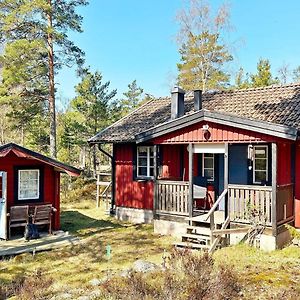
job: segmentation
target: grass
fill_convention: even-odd
[[[9,289],[13,283],[30,276],[34,276],[38,273],[50,283],[51,295],[66,292],[81,294],[88,290],[96,289],[88,282],[95,278],[99,279],[118,274],[123,270],[130,267],[135,260],[142,259],[161,264],[164,249],[171,251],[173,238],[153,234],[153,225],[135,225],[118,221],[104,214],[103,209],[96,209],[94,202],[88,201],[73,203],[63,206],[61,215],[62,229],[76,235],[82,240],[81,244],[48,252],[37,253],[34,258],[31,254],[23,254],[0,262],[0,300],[1,298],[1,289]],[[300,248],[292,247],[267,253],[244,245],[239,245],[232,247],[224,248],[215,252],[214,256],[215,264],[226,264],[236,273],[243,288],[243,298],[248,299],[290,299],[287,293],[291,291],[300,298]],[[112,252],[110,260],[106,256],[106,245],[111,245]],[[49,291],[45,287],[44,300]]]
[[[30,254],[19,255],[12,259],[1,261],[0,274],[0,286],[8,285],[22,275],[30,276],[38,271],[42,272],[45,276],[53,279],[52,289],[57,292],[76,288],[85,289],[91,288],[89,281],[94,278],[100,279],[106,276],[115,274],[126,268],[129,268],[136,259],[143,259],[151,261],[155,263],[161,263],[164,249],[170,250],[171,238],[154,235],[152,225],[135,225],[120,222],[115,219],[105,215],[102,209],[96,209],[94,203],[86,201],[78,205],[75,204],[63,207],[61,217],[62,229],[80,237],[82,241],[80,245],[56,250],[49,252],[42,252],[35,255],[35,258]],[[110,261],[106,256],[106,245],[111,245],[112,252]]]

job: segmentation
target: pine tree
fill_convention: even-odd
[[[271,71],[271,65],[268,59],[260,59],[257,65],[257,73],[253,75],[251,75],[251,86],[254,87],[259,87],[268,86],[274,84],[278,84],[279,82],[280,81],[276,78],[273,78]]]
[[[129,84],[128,85],[128,91],[127,91],[122,94],[126,97],[123,99],[122,99],[120,104],[121,114],[123,116],[127,114],[129,112],[137,107],[141,101],[141,97],[144,91],[141,87],[138,87],[137,82],[138,81],[134,80]]]
[[[68,37],[68,32],[71,30],[80,32],[82,17],[76,13],[76,8],[87,4],[87,0],[63,0],[59,1],[51,0],[2,0],[0,4],[0,42],[5,42],[5,53],[2,59],[4,88],[8,91],[5,96],[9,98],[13,101],[23,100],[24,95],[27,96],[27,102],[31,104],[41,101],[45,104],[40,106],[47,108],[50,125],[49,134],[51,156],[56,157],[56,122],[55,99],[55,74],[63,65],[70,66],[76,64],[80,66],[83,62],[83,53]],[[22,66],[20,75],[18,71],[15,76],[9,77],[5,72],[12,74],[21,64]],[[10,63],[7,62],[11,56],[15,56],[15,60]],[[13,52],[20,52],[19,59]],[[31,73],[32,71],[37,75],[32,77]],[[33,77],[34,85],[30,82]],[[35,66],[39,66],[36,71]],[[31,109],[26,109],[27,113]]]
[[[190,0],[187,8],[180,11],[177,17],[178,22],[180,26],[180,30],[178,34],[178,39],[180,47],[179,52],[181,56],[181,63],[177,64],[179,72],[178,79],[178,84],[187,90],[200,89],[204,91],[210,89],[218,89],[228,86],[230,77],[225,70],[226,64],[234,59],[229,51],[224,38],[224,34],[230,27],[229,20],[230,22],[229,8],[225,5],[221,6],[214,17],[210,12],[210,6],[207,2],[199,0]]]
[[[75,87],[76,97],[71,102],[70,113],[76,113],[77,115],[70,124],[68,130],[80,130],[83,134],[79,137],[83,140],[76,142],[80,144],[86,143],[86,140],[108,126],[110,121],[110,105],[118,90],[109,91],[110,81],[103,83],[103,78],[101,73],[97,72],[93,73],[89,71],[86,71],[80,83]],[[97,161],[96,156],[96,150],[94,146],[93,151],[93,163],[94,173],[96,170]]]

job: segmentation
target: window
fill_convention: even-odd
[[[18,200],[20,200],[39,199],[40,195],[40,170],[38,169],[32,169],[28,170],[26,169],[18,170]]]
[[[210,153],[205,153],[203,154],[202,169],[202,176],[206,178],[209,181],[214,181],[214,154]]]
[[[137,176],[140,177],[152,177],[154,174],[154,147],[152,146],[139,146],[141,147],[137,147]]]
[[[254,150],[253,171],[253,182],[256,183],[260,184],[265,183],[268,181],[268,147],[266,146],[254,146]]]

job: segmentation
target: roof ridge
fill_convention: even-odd
[[[278,88],[286,88],[298,86],[300,87],[300,82],[293,82],[295,83],[281,84],[274,84],[266,86],[258,87],[241,88],[241,89],[234,88],[226,90],[217,90],[212,92],[208,91],[206,91],[202,94],[210,94],[208,93],[215,94],[227,93],[238,92],[253,91],[260,90],[264,90]]]

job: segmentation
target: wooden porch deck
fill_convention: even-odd
[[[44,233],[42,233],[40,238],[38,239],[27,241],[22,237],[17,237],[13,239],[7,241],[3,240],[0,240],[0,258],[7,256],[13,256],[18,255],[24,253],[31,253],[33,254],[37,252],[51,250],[59,248],[66,246],[72,246],[80,243],[79,238],[68,234],[69,233],[60,231],[51,235]]]
[[[190,218],[190,219],[192,222],[205,223],[210,223],[209,215],[208,213],[210,212],[205,212],[207,213],[201,214],[201,215]],[[215,211],[214,216],[214,220],[216,224],[220,224],[224,223],[225,219],[225,212],[220,210],[221,211]]]

